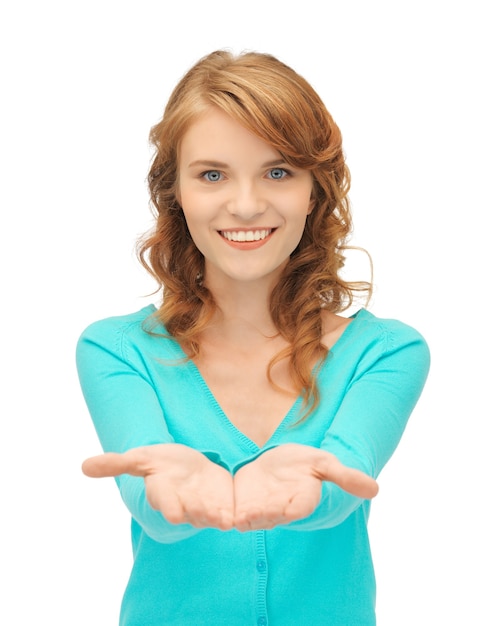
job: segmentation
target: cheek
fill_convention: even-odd
[[[315,200],[311,199],[311,193],[306,190],[302,190],[297,193],[295,193],[286,199],[285,204],[288,216],[290,214],[294,223],[299,223],[304,224],[308,216],[314,208],[315,204]]]
[[[197,238],[197,234],[200,230],[200,224],[198,220],[197,221],[197,216],[193,214],[190,210],[182,209],[188,229],[191,235],[194,240]]]
[[[182,186],[177,194],[178,201],[180,205],[185,212],[193,217],[193,219],[198,219],[202,220],[210,214],[213,210],[214,202],[210,196],[211,195],[194,190],[188,186]]]
[[[194,202],[194,193],[192,181],[182,172],[181,174],[179,171],[175,185],[175,190],[176,198],[178,203],[183,209],[190,207]]]
[[[200,219],[200,215],[201,211],[196,208],[201,206],[200,205],[195,196],[188,190],[184,189],[177,192],[177,199],[180,206],[181,207],[188,225],[194,224]]]

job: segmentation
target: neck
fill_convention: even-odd
[[[208,331],[210,335],[215,334],[221,339],[239,343],[247,342],[247,346],[253,341],[275,337],[278,333],[271,319],[269,308],[269,300],[273,285],[273,281],[237,282],[228,280],[221,283],[211,284],[209,280],[207,285],[216,301],[218,310]]]

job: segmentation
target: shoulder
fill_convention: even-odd
[[[421,333],[414,327],[398,319],[378,317],[366,309],[361,309],[355,315],[351,317],[353,327],[357,334],[369,340],[374,340],[378,341],[388,349],[393,347],[402,343],[415,342],[427,346],[427,344]]]
[[[144,327],[148,322],[150,318],[156,310],[153,305],[149,305],[135,312],[123,315],[109,317],[94,321],[83,330],[80,336],[79,341],[93,340],[97,341],[102,340],[113,340],[121,337],[127,334],[135,335],[142,332]]]
[[[420,371],[422,375],[426,375],[430,366],[430,352],[428,344],[422,334],[414,327],[400,320],[388,318],[380,318],[364,308],[351,317],[351,322],[344,333],[340,342],[345,350],[355,350],[364,361],[369,360],[374,361],[390,357],[392,364],[416,369]]]
[[[76,352],[78,359],[84,355],[91,360],[102,352],[130,361],[134,359],[139,360],[143,355],[156,354],[160,357],[179,358],[181,349],[173,338],[169,336],[165,328],[155,317],[156,309],[152,304],[135,312],[124,315],[103,318],[92,323],[83,330],[78,340]]]

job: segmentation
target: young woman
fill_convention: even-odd
[[[367,531],[370,500],[377,492],[376,477],[395,450],[427,377],[430,356],[420,333],[399,321],[378,319],[364,308],[349,318],[339,315],[351,305],[355,292],[370,291],[368,283],[347,283],[339,274],[351,225],[348,197],[349,175],[344,159],[340,132],[318,95],[302,77],[272,56],[256,53],[235,56],[220,50],[200,60],[181,80],[168,102],[162,120],[150,131],[155,153],[148,178],[156,218],[155,228],[140,242],[140,260],[158,282],[162,296],[159,308],[150,305],[135,313],[99,321],[86,328],[78,344],[77,361],[82,389],[105,454],[85,460],[82,470],[91,477],[114,476],[132,517],[133,568],[122,602],[120,623],[124,626],[192,625],[265,626],[370,626],[375,624],[375,584]]]

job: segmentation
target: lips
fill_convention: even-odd
[[[273,231],[273,229],[255,229],[253,230],[225,230],[219,231],[222,236],[229,241],[236,242],[254,242],[261,241],[267,238]]]

